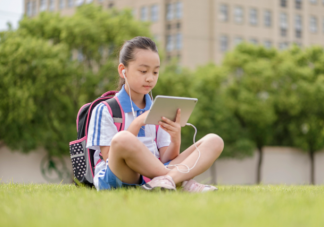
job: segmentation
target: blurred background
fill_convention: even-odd
[[[71,162],[69,156],[69,142],[77,139],[76,118],[79,108],[107,91],[116,89],[118,78],[117,68],[119,50],[124,42],[136,36],[148,36],[157,43],[162,64],[158,83],[153,92],[154,96],[159,94],[177,96],[197,97],[199,101],[189,121],[198,128],[197,140],[208,133],[216,133],[225,140],[225,148],[221,156],[211,168],[197,178],[200,182],[218,184],[324,184],[324,61],[324,0],[318,0],[156,0],[0,0],[0,183],[71,183],[73,178]],[[182,150],[192,144],[193,129],[185,127],[182,131]]]

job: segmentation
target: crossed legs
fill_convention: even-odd
[[[146,146],[142,143],[131,133],[126,131],[123,131],[116,134],[112,140],[109,152],[109,166],[112,172],[123,182],[132,184],[140,182],[139,181],[140,174],[150,178],[165,175],[170,175],[176,184],[186,180],[191,179],[207,170],[220,155],[224,146],[223,140],[218,136],[210,133],[195,143],[201,152],[201,155],[195,167],[188,173],[181,173],[175,168],[171,169],[166,169],[164,165],[150,152]],[[193,144],[172,161],[171,161],[170,165],[179,164],[184,164],[191,168],[195,163],[198,157],[198,152]],[[180,169],[185,171],[187,169],[179,165]]]

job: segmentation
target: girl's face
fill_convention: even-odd
[[[128,83],[129,84],[125,83],[125,88],[128,93],[130,87],[131,91],[139,94],[148,94],[155,86],[157,82],[159,74],[160,61],[158,53],[151,50],[135,49],[134,54],[134,60],[129,63],[126,69],[125,75]]]

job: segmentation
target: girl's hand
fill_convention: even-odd
[[[140,126],[144,126],[145,125],[144,121],[145,121],[147,114],[148,116],[149,110],[146,111],[142,114],[135,118],[135,120],[137,120],[139,122]]]
[[[181,115],[181,110],[179,109],[178,108],[176,117],[175,122],[171,121],[171,120],[164,117],[162,117],[162,121],[159,122],[161,128],[168,132],[170,134],[171,138],[171,142],[177,143],[181,143],[181,127],[180,123]]]

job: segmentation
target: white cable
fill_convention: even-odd
[[[131,92],[129,84],[125,75],[125,70],[126,69],[122,70],[122,72],[124,76],[125,82],[126,80],[127,85],[129,88],[129,92],[131,107],[133,116],[134,116],[135,119],[136,117],[135,112],[133,107],[133,103],[131,97]]]
[[[195,167],[201,155],[201,153],[196,144],[195,140],[197,132],[197,130],[195,126],[189,123],[187,123],[185,124],[191,126],[195,129],[195,133],[193,138],[193,142],[198,152],[198,157],[194,165],[190,168],[185,164],[178,164],[165,166],[166,170],[167,169],[170,167],[176,167],[177,170],[182,173],[189,173],[191,169],[192,170]],[[188,170],[184,171],[180,169],[179,170],[179,166],[183,166],[187,168],[187,169]]]

